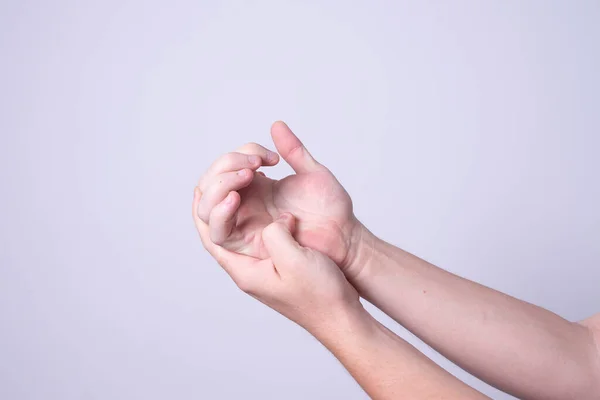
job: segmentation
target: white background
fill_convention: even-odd
[[[600,6],[595,1],[387,1],[3,1],[0,11],[0,399],[362,399],[367,398],[335,359],[306,332],[241,292],[202,249],[191,219],[192,190],[200,174],[217,156],[252,140],[270,145],[268,128],[275,119],[286,120],[316,157],[337,175],[354,199],[356,214],[374,233],[446,269],[577,320],[600,310],[600,185],[598,180],[600,139]],[[376,316],[461,379],[496,399],[509,398],[452,365],[374,309]],[[285,165],[266,172],[281,177],[292,171]]]

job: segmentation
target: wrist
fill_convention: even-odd
[[[357,300],[356,302],[348,303],[343,306],[336,309],[325,319],[318,323],[306,328],[315,338],[332,351],[338,346],[351,338],[359,336],[363,336],[375,328],[373,317],[365,310],[361,302]]]
[[[344,263],[340,266],[349,282],[359,290],[357,284],[362,280],[365,275],[369,275],[373,267],[373,263],[378,246],[379,239],[364,226],[361,222],[357,220],[355,225],[352,230],[349,242],[349,249]]]

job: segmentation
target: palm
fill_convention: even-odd
[[[349,252],[351,236],[358,223],[352,212],[352,203],[348,194],[329,170],[314,159],[301,142],[284,123],[278,122],[272,125],[271,134],[280,156],[293,168],[296,173],[278,181],[270,179],[256,169],[261,166],[273,166],[279,161],[276,154],[257,144],[250,143],[242,147],[239,152],[226,154],[215,162],[201,179],[198,186],[202,194],[195,211],[199,219],[205,224],[212,242],[232,252],[263,259],[270,257],[262,241],[263,229],[284,213],[291,213],[296,219],[294,236],[301,245],[317,250],[327,255],[343,268]]]
[[[236,222],[229,240],[225,247],[233,251],[259,258],[268,258],[262,242],[262,230],[282,213],[288,212],[294,215],[298,221],[296,239],[304,246],[313,248],[326,254],[338,263],[342,263],[348,249],[348,238],[354,220],[352,212],[352,202],[346,191],[328,170],[324,169],[314,172],[292,175],[278,181],[256,174],[251,184],[240,192],[241,200]]]

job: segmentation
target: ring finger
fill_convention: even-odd
[[[207,224],[209,221],[210,213],[215,206],[225,199],[229,192],[239,190],[249,185],[252,181],[254,174],[252,170],[247,168],[245,168],[235,172],[229,172],[218,175],[213,178],[203,193],[197,210],[198,216],[201,219]]]

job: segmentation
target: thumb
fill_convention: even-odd
[[[274,143],[279,153],[289,165],[293,168],[296,173],[305,173],[315,171],[323,168],[323,166],[316,161],[304,146],[297,136],[295,135],[285,123],[281,121],[276,121],[271,128],[271,135]]]
[[[283,213],[276,221],[265,227],[262,233],[263,243],[271,259],[276,267],[284,266],[288,264],[293,260],[303,256],[304,250],[293,237],[292,234],[295,228],[295,220],[294,216],[288,213]]]

